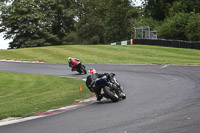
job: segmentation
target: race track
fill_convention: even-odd
[[[200,66],[183,66],[161,65],[116,65],[94,64],[87,64],[86,68],[95,68],[99,73],[110,72],[116,73],[118,81],[122,84],[125,90],[124,91],[127,95],[127,99],[114,103],[106,100],[98,102],[72,110],[64,112],[59,114],[37,119],[4,126],[0,126],[0,133],[199,133],[200,131]],[[46,63],[42,64],[0,62],[0,71],[41,74],[49,75],[66,76],[80,78],[85,78],[87,75],[79,75],[75,72],[71,72],[67,64],[50,64]]]

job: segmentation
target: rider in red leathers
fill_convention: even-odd
[[[75,71],[76,69],[76,68],[80,62],[80,60],[75,58],[69,57],[68,59],[69,67],[72,67],[71,71]]]

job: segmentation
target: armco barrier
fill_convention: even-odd
[[[133,44],[139,44],[150,45],[163,46],[170,47],[183,48],[198,49],[200,50],[200,42],[191,42],[189,41],[175,40],[159,39],[134,39],[133,42]]]
[[[133,39],[129,40],[123,41],[111,43],[111,45],[133,45]]]

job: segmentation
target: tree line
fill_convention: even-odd
[[[17,48],[41,46],[78,44],[106,44],[111,42],[115,42],[123,40],[127,40],[134,37],[134,27],[141,26],[149,26],[153,30],[157,30],[159,39],[160,38],[196,41],[200,41],[200,5],[199,0],[144,0],[142,6],[134,6],[135,1],[127,0],[2,0],[0,3],[0,31],[5,33],[4,38],[13,40],[10,44],[10,48]]]

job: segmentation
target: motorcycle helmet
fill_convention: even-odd
[[[96,70],[92,68],[91,67],[89,71],[88,69],[88,74],[91,75],[96,73]]]
[[[72,57],[69,57],[68,60],[69,63],[72,59]]]

